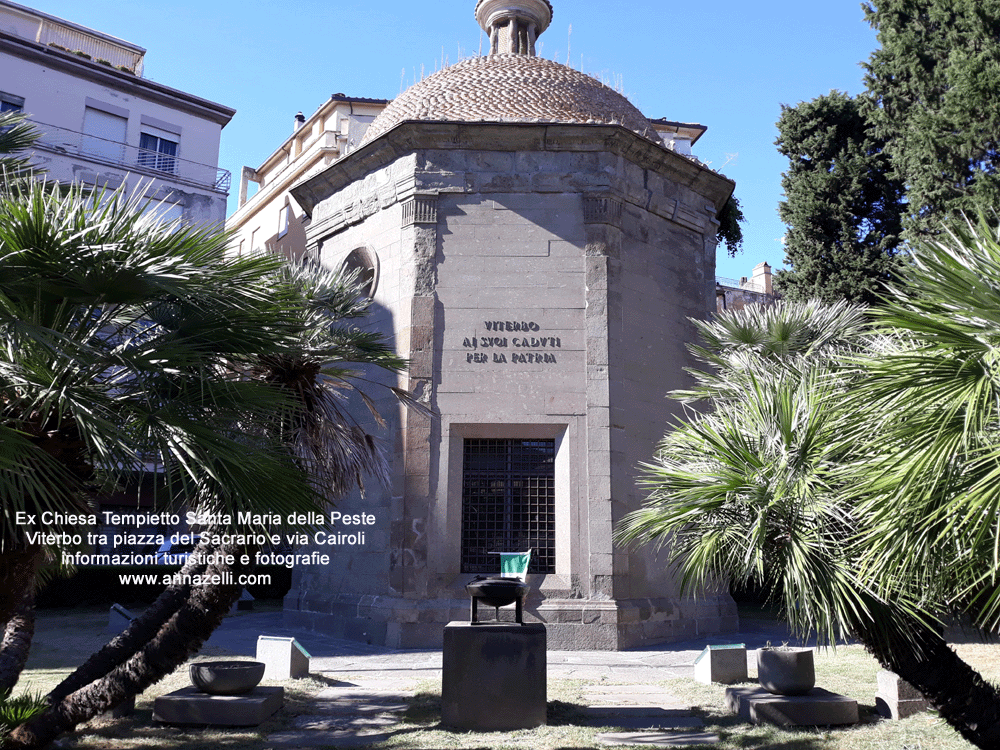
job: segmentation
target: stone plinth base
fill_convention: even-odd
[[[822,688],[813,688],[808,694],[801,696],[785,696],[773,694],[761,687],[736,687],[726,689],[726,703],[731,712],[737,714],[746,721],[757,724],[768,723],[783,726],[808,726],[853,724],[859,721],[857,702],[845,696],[833,693]]]
[[[695,680],[707,684],[714,683],[730,684],[748,681],[747,656],[745,644],[730,644],[728,645],[708,645],[696,659],[694,669]]]
[[[164,723],[183,725],[240,726],[257,726],[276,712],[283,704],[283,687],[257,687],[248,694],[233,696],[211,695],[201,692],[192,685],[156,698],[154,704],[153,719]]]
[[[877,675],[878,692],[876,694],[876,710],[883,717],[897,720],[905,718],[928,709],[930,705],[929,701],[915,688],[896,674],[887,670],[880,670]]]
[[[538,622],[546,627],[548,647],[554,650],[618,650],[693,639],[716,633],[739,631],[739,621],[733,599],[727,594],[695,600],[655,599],[603,600],[545,598],[541,600],[530,595],[525,603],[524,619],[526,623]],[[411,599],[386,595],[323,594],[319,596],[306,596],[293,591],[285,598],[284,627],[310,630],[330,636],[398,649],[441,648],[444,627],[448,622],[468,620],[470,607],[469,598],[464,589],[453,598]],[[500,609],[500,620],[513,623],[514,608]]]
[[[482,731],[504,731],[538,727],[546,724],[547,697],[546,680],[546,628],[536,622],[522,625],[485,623],[451,622],[444,629],[442,676],[442,724],[455,728]]]

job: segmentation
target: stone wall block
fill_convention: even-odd
[[[608,260],[604,257],[593,257],[587,256],[585,260],[586,286],[588,291],[597,291],[606,290],[608,286]]]
[[[421,172],[431,172],[464,173],[467,169],[466,151],[455,149],[426,149],[418,152],[417,170]]]
[[[409,363],[408,372],[411,378],[429,378],[433,377],[433,352],[429,350],[424,351],[411,351],[409,359]]]
[[[421,473],[407,473],[405,480],[405,489],[407,498],[409,502],[426,499],[429,495],[429,478],[427,474]]]
[[[466,169],[471,171],[488,172],[514,172],[515,155],[508,151],[477,151],[466,152]]]
[[[608,341],[607,337],[601,336],[590,336],[587,341],[587,364],[591,366],[598,365],[609,365],[609,354]]]
[[[609,408],[597,407],[593,407],[587,411],[587,425],[588,429],[596,429],[607,428],[611,426],[611,414],[612,410]]]
[[[595,406],[602,407],[606,407],[610,405],[610,396],[607,381],[606,379],[589,379],[587,387],[587,399],[588,407]]]
[[[532,188],[532,174],[515,174],[508,172],[473,172],[467,174],[467,180],[463,180],[463,184],[468,186],[472,192],[480,193],[501,192],[530,192]]]
[[[589,521],[594,524],[606,522],[609,527],[612,521],[612,509],[610,489],[610,476],[591,476],[588,485],[588,492],[591,498],[588,504],[588,511]]]
[[[433,326],[435,318],[435,299],[433,295],[425,296],[414,296],[411,301],[410,311],[411,317],[411,325],[416,326]]]
[[[433,346],[434,330],[432,326],[414,326],[409,329],[410,334],[409,339],[409,349],[412,357],[413,352],[430,350]]]
[[[599,600],[609,600],[614,598],[614,580],[612,575],[594,575],[592,578],[592,598]]]

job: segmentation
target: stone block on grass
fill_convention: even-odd
[[[310,655],[294,638],[259,635],[257,643],[256,652],[256,660],[264,663],[266,667],[263,679],[270,680],[281,680],[302,678],[308,676],[310,665]]]
[[[729,684],[748,681],[747,656],[745,644],[728,644],[724,645],[707,645],[696,659],[694,669],[695,679],[700,682],[708,684],[714,683]]]
[[[109,618],[108,625],[105,632],[108,634],[117,634],[123,632],[131,623],[135,619],[135,615],[118,603],[114,603],[109,610]]]
[[[163,723],[179,725],[238,726],[257,726],[276,712],[283,704],[283,687],[258,687],[245,695],[212,695],[201,692],[192,685],[179,690],[157,697],[154,702],[153,719]]]
[[[774,694],[761,687],[734,687],[725,689],[726,703],[731,712],[739,715],[743,720],[756,724],[766,723],[781,726],[822,726],[856,724],[859,720],[857,702],[845,696],[830,692],[822,688],[814,688],[804,695],[790,696]]]
[[[903,719],[930,708],[930,703],[917,689],[893,672],[886,670],[880,670],[877,675],[878,690],[876,694],[876,710],[882,717],[896,720]]]

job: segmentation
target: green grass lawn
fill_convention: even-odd
[[[861,711],[862,723],[850,728],[789,730],[741,723],[725,710],[723,686],[703,685],[691,679],[664,680],[660,684],[681,702],[688,704],[723,741],[711,746],[720,750],[774,749],[779,750],[954,750],[971,747],[930,711],[901,721],[883,721],[874,713],[875,676],[879,666],[860,647],[850,646],[816,653],[817,685],[857,699]],[[123,719],[97,719],[61,741],[61,747],[91,750],[136,750],[140,748],[166,748],[172,750],[267,750],[266,736],[289,726],[296,716],[313,713],[312,696],[346,675],[315,675],[308,679],[287,681],[285,708],[260,727],[245,729],[196,729],[161,726],[152,722],[152,700],[158,695],[190,684],[186,665],[138,698],[134,715]],[[579,680],[549,680],[549,727],[506,733],[473,733],[449,731],[440,727],[440,685],[433,681],[422,685],[389,739],[372,747],[420,750],[529,748],[533,750],[569,750],[598,747],[594,736],[608,729],[583,726],[580,721],[587,683]],[[106,641],[107,610],[41,610],[32,656],[18,688],[46,692]],[[1000,680],[1000,646],[965,641],[954,645],[959,654],[989,679]],[[205,649],[196,660],[232,656],[221,649]]]

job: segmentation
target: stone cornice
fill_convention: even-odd
[[[404,121],[373,141],[353,151],[318,174],[303,181],[291,189],[292,194],[309,215],[320,201],[401,157],[426,149],[444,149],[502,151],[572,151],[583,152],[604,151],[623,157],[641,168],[652,170],[703,195],[712,202],[716,211],[720,210],[735,187],[734,182],[701,164],[656,144],[623,127],[611,125],[419,121]]]
[[[92,81],[205,119],[224,127],[232,119],[236,110],[200,97],[75,56],[71,54],[5,33],[0,31],[0,53],[6,53],[65,72],[76,77]]]

